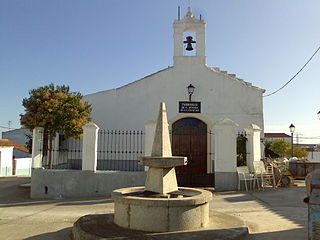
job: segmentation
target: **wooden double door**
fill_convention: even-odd
[[[195,118],[187,117],[188,118],[183,118],[173,123],[172,128],[172,154],[175,156],[184,156],[188,158],[188,163],[186,166],[176,167],[178,183],[181,186],[213,186],[214,179],[213,174],[207,174],[207,158],[208,154],[207,147],[207,126],[204,122],[200,120]]]

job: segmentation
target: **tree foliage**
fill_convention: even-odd
[[[247,164],[246,158],[247,154],[246,153],[246,149],[247,139],[245,135],[241,134],[237,137],[237,166],[246,166]]]
[[[265,156],[272,158],[285,157],[289,158],[292,157],[292,147],[290,143],[286,141],[281,139],[278,139],[271,142],[266,142],[265,145]],[[306,150],[300,147],[294,145],[293,150],[293,157],[302,158],[303,158],[307,157],[308,153]]]
[[[71,92],[69,87],[64,85],[56,86],[53,84],[49,84],[49,85],[29,90],[29,98],[24,98],[22,104],[25,109],[25,114],[21,115],[21,124],[27,128],[32,129],[36,127],[43,127],[46,133],[48,134],[49,144],[51,144],[57,132],[62,131],[67,138],[79,138],[82,133],[82,126],[86,124],[90,119],[91,105],[85,102],[81,102],[82,96],[79,92]],[[49,166],[50,164],[50,156],[49,158]]]
[[[279,156],[279,155],[273,152],[270,148],[272,142],[270,141],[265,141],[264,146],[265,144],[265,150],[264,148],[265,154],[265,156],[269,158],[278,158]]]
[[[296,146],[294,146],[293,149],[293,156],[299,158],[306,158],[308,156],[308,152],[304,149],[300,147]],[[287,154],[288,158],[290,156],[291,158],[291,150],[292,152],[291,148]]]
[[[291,149],[291,145],[290,143],[286,141],[281,139],[277,139],[277,140],[272,141],[270,145],[270,150],[276,154],[280,157],[287,157],[287,154],[290,149]]]

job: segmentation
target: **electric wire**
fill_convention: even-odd
[[[309,59],[296,74],[288,81],[281,87],[277,90],[269,94],[262,96],[264,97],[268,97],[275,94],[287,86],[300,72],[304,69],[317,53],[320,49],[320,45],[317,49]]]
[[[18,129],[10,127],[0,126],[0,128],[2,128],[12,130],[16,130]]]

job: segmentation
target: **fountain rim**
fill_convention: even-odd
[[[114,190],[111,195],[113,200],[118,202],[122,202],[124,204],[138,205],[151,206],[183,206],[198,205],[203,204],[209,202],[212,198],[212,194],[210,191],[199,189],[184,187],[178,187],[178,191],[185,191],[197,193],[193,196],[189,196],[184,198],[167,198],[155,197],[151,198],[140,196],[127,196],[123,194],[141,191],[145,189],[144,185],[139,187],[130,187],[118,189]]]

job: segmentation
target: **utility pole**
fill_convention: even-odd
[[[296,135],[296,144],[299,145],[299,136],[302,136],[303,134],[297,132],[295,135]]]
[[[12,122],[10,119],[8,122],[8,130],[12,129],[11,128]]]

